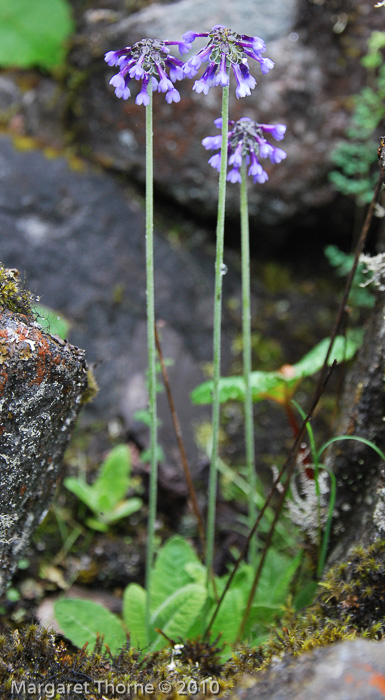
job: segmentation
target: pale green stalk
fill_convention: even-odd
[[[245,432],[246,464],[249,485],[248,500],[248,512],[249,526],[251,531],[256,519],[256,509],[254,497],[257,487],[255,467],[253,406],[251,383],[252,360],[251,353],[251,321],[250,298],[250,256],[247,178],[245,157],[243,158],[240,172],[241,176],[240,193],[241,246],[242,274],[242,323],[243,345],[243,374],[245,385],[244,410]],[[255,567],[256,561],[256,538],[254,537],[250,543],[249,558],[250,563]]]
[[[216,237],[215,286],[214,303],[213,348],[213,387],[212,424],[213,438],[209,480],[207,525],[206,548],[206,560],[207,582],[211,579],[214,551],[217,474],[218,445],[219,437],[220,409],[219,383],[221,364],[221,327],[222,305],[222,279],[224,272],[223,260],[224,244],[225,209],[227,166],[229,95],[229,86],[224,86],[222,93],[222,131],[221,162],[219,180],[218,209]]]
[[[150,101],[146,108],[146,189],[145,200],[146,222],[146,289],[147,323],[148,363],[148,380],[150,427],[150,464],[149,503],[146,566],[146,619],[147,633],[149,636],[151,602],[151,581],[154,553],[154,535],[157,505],[157,417],[156,394],[156,357],[155,334],[155,306],[154,283],[153,220],[153,129],[152,106],[152,84],[150,79],[148,90]]]

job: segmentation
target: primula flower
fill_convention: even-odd
[[[219,85],[223,87],[229,85],[229,67],[231,66],[237,83],[236,92],[237,98],[250,95],[256,84],[255,79],[251,76],[248,64],[248,58],[255,60],[260,64],[261,71],[265,74],[274,67],[273,61],[261,55],[266,51],[266,46],[262,39],[256,36],[241,35],[221,25],[215,25],[210,32],[199,33],[188,32],[183,35],[182,41],[189,45],[198,37],[208,37],[209,41],[206,47],[202,49],[185,63],[183,67],[184,74],[190,78],[194,77],[203,63],[208,63],[208,66],[200,79],[195,82],[193,88],[196,92],[207,94],[211,87]]]
[[[149,105],[149,98],[147,90],[151,79],[152,89],[166,94],[165,98],[168,103],[180,101],[180,95],[173,83],[184,78],[183,62],[170,54],[169,45],[177,45],[182,56],[190,50],[191,46],[188,42],[164,41],[152,39],[143,39],[130,46],[120,50],[106,52],[105,61],[111,66],[119,66],[119,72],[111,78],[110,82],[115,88],[115,96],[127,100],[131,93],[128,84],[132,78],[142,82],[141,89],[135,100],[137,104]]]
[[[237,121],[229,120],[228,141],[228,164],[232,167],[227,176],[227,180],[234,183],[241,182],[240,168],[244,157],[248,166],[248,175],[252,176],[255,182],[263,183],[269,178],[259,161],[259,158],[269,158],[272,163],[280,163],[286,156],[286,151],[272,145],[265,139],[265,134],[269,134],[278,141],[283,139],[287,127],[282,124],[271,125],[258,123],[247,117],[243,117]],[[221,135],[205,137],[202,143],[206,150],[221,150]],[[221,159],[220,153],[215,153],[208,161],[211,166],[220,171]],[[222,129],[222,119],[217,119],[213,122],[217,128]]]

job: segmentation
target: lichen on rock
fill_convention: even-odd
[[[58,477],[62,456],[67,445],[88,384],[85,352],[45,332],[34,319],[32,306],[33,296],[19,284],[17,271],[0,267],[0,486],[0,593],[4,592],[6,586],[32,534],[49,507]]]

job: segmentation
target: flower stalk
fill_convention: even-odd
[[[256,519],[256,507],[254,499],[257,485],[255,466],[254,429],[253,412],[253,405],[251,383],[252,360],[251,345],[251,315],[250,292],[250,256],[249,225],[246,163],[243,159],[240,170],[241,176],[240,193],[241,250],[242,288],[242,326],[243,348],[243,374],[245,385],[244,409],[246,466],[249,486],[248,499],[248,513],[249,527],[251,531]],[[256,537],[250,541],[249,554],[249,561],[255,568],[256,562]]]
[[[209,479],[206,548],[206,563],[207,581],[211,579],[214,553],[217,471],[220,413],[220,402],[219,383],[221,367],[221,331],[222,309],[222,280],[224,273],[224,265],[223,261],[224,247],[225,211],[227,162],[227,132],[229,105],[229,85],[223,87],[222,96],[222,122],[224,126],[222,130],[221,157],[221,164],[219,176],[218,211],[217,218],[216,241],[215,280],[213,334],[213,393],[212,416],[212,433],[213,437]]]
[[[243,374],[245,385],[244,411],[245,415],[245,439],[246,463],[249,483],[248,510],[250,528],[255,521],[256,513],[254,498],[256,487],[253,407],[251,384],[251,339],[249,226],[247,188],[247,175],[251,176],[256,184],[268,181],[268,175],[260,163],[260,158],[269,158],[271,163],[280,163],[286,156],[285,151],[272,145],[266,140],[265,135],[270,135],[278,141],[284,137],[286,126],[282,124],[272,125],[258,123],[245,116],[237,121],[228,120],[223,109],[222,118],[215,120],[214,124],[222,130],[222,135],[204,137],[202,144],[207,150],[220,151],[210,157],[209,164],[220,172],[220,183],[227,181],[240,184],[241,247],[242,251],[242,322],[243,344]],[[215,470],[217,462],[217,439],[219,428],[219,378],[218,359],[215,352],[218,342],[215,337],[218,332],[218,316],[214,315],[214,369],[213,392],[213,451],[210,469]],[[222,214],[224,223],[224,214],[218,205],[217,254],[217,271],[223,262],[223,250],[219,247],[223,244],[222,231],[220,224]],[[256,560],[256,541],[254,537],[250,542],[249,559],[253,564]],[[216,285],[215,300],[215,313],[217,313],[219,294]],[[210,476],[210,499],[211,497],[211,483],[214,484],[214,475]],[[224,191],[219,184],[220,198]],[[207,566],[211,562],[208,557]],[[227,172],[228,164],[231,169]]]
[[[146,222],[146,289],[147,323],[148,367],[148,380],[150,427],[150,469],[147,542],[146,567],[146,621],[147,631],[149,635],[151,601],[151,582],[154,554],[155,523],[157,508],[157,458],[158,454],[157,441],[157,406],[156,381],[155,314],[154,271],[154,257],[153,234],[154,229],[153,216],[153,123],[152,100],[152,87],[149,82],[147,89],[148,101],[145,110],[146,162],[146,179],[145,200]]]

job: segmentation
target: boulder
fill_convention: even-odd
[[[344,203],[336,207],[337,195],[328,179],[331,152],[342,137],[350,119],[351,96],[362,88],[363,70],[358,60],[366,52],[368,35],[371,30],[382,28],[383,13],[371,3],[364,4],[357,0],[315,3],[299,0],[282,3],[247,0],[240,6],[228,1],[180,0],[171,5],[154,3],[128,16],[120,2],[114,3],[114,13],[89,12],[84,14],[71,56],[74,70],[81,69],[83,77],[71,98],[73,138],[99,163],[141,183],[144,179],[144,109],[135,105],[133,97],[126,102],[116,98],[108,81],[116,70],[103,64],[103,52],[129,45],[144,37],[179,39],[185,30],[206,31],[215,23],[230,25],[235,31],[260,35],[268,44],[267,55],[276,62],[275,68],[264,77],[254,65],[252,70],[259,84],[249,97],[237,100],[231,89],[230,116],[233,120],[247,115],[261,122],[287,124],[287,133],[281,145],[288,153],[287,159],[279,165],[268,165],[269,181],[262,185],[250,186],[250,209],[258,250],[279,248],[293,229],[296,235],[311,228],[313,236],[325,236],[326,230],[334,228],[336,238],[351,225],[352,213]],[[167,105],[163,95],[156,95],[154,100],[155,146],[155,182],[158,194],[180,205],[197,218],[215,218],[217,198],[217,174],[207,163],[208,155],[201,145],[202,137],[217,133],[212,121],[220,116],[221,88],[212,88],[207,96],[192,91],[193,81],[185,80],[178,84],[182,98],[179,104]],[[239,188],[231,184],[228,188],[228,237],[237,232]],[[258,233],[262,226],[265,232],[263,239]]]
[[[385,641],[377,642],[362,639],[346,641],[324,648],[320,648],[299,657],[288,657],[279,662],[273,663],[267,671],[254,676],[248,676],[230,695],[231,700],[239,699],[248,700],[328,700],[380,700],[385,695]]]
[[[0,596],[4,593],[7,585],[34,531],[46,513],[52,499],[60,471],[60,466],[64,451],[68,443],[87,388],[87,368],[84,351],[79,349],[44,331],[33,319],[33,315],[15,312],[4,305],[4,267],[1,272],[0,341],[0,431],[1,435],[0,472]]]

